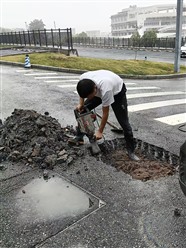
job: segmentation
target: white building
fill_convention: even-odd
[[[113,37],[130,37],[134,32],[138,31],[140,35],[143,35],[145,31],[152,30],[157,31],[159,37],[175,37],[176,31],[176,4],[168,4],[164,5],[157,5],[146,7],[138,7],[135,5],[129,7],[116,14],[111,16],[111,33]],[[185,28],[186,20],[186,5],[184,5],[183,10],[183,36],[186,36],[186,26]]]
[[[90,37],[100,37],[100,30],[89,30],[91,31],[86,31],[87,36]]]

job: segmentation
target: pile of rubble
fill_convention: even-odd
[[[0,122],[0,162],[7,160],[15,162],[22,162],[28,165],[37,165],[41,168],[47,168],[51,169],[57,164],[68,165],[75,159],[79,156],[83,156],[83,150],[78,147],[69,147],[68,142],[69,137],[75,134],[75,131],[72,126],[69,126],[62,128],[60,124],[56,119],[51,117],[48,112],[42,115],[33,110],[15,109],[11,116],[6,119],[4,123]]]

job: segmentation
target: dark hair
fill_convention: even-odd
[[[83,98],[87,98],[87,96],[94,92],[95,84],[92,80],[88,79],[83,79],[79,81],[77,85],[77,91],[80,97]]]

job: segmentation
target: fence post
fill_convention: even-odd
[[[17,44],[17,41],[16,32],[14,32],[15,40],[15,42],[13,43]]]
[[[53,29],[51,29],[52,42],[52,45],[54,49],[54,40],[53,33]]]
[[[27,33],[28,31],[28,38],[29,44],[31,47],[31,44],[30,33],[28,29]]]
[[[69,31],[70,29],[69,37],[70,35],[70,44],[72,51],[73,49],[73,42],[72,33],[72,29],[70,27]]]
[[[70,49],[70,40],[69,29],[67,28],[66,30],[67,34],[67,38],[68,48],[68,52]]]
[[[3,44],[7,44],[5,43],[6,39],[6,34],[3,34]]]
[[[59,31],[59,42],[60,50],[62,48],[61,41],[61,35],[60,28],[58,29]]]
[[[22,41],[20,32],[19,32],[20,44],[22,47]]]
[[[12,43],[14,46],[14,39],[12,31],[11,34]]]
[[[41,42],[41,38],[40,31],[38,28],[39,39],[39,43],[40,47],[42,46]]]
[[[48,46],[47,42],[47,38],[46,29],[44,29],[45,39],[46,48]]]
[[[7,38],[8,44],[10,44],[9,33],[8,31]]]
[[[36,45],[35,33],[33,29],[32,33],[33,31],[33,37],[35,47]]]
[[[23,37],[25,46],[26,46],[26,42],[25,33],[23,30]]]

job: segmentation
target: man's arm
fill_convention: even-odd
[[[109,114],[109,106],[105,106],[107,107],[102,107],[102,117],[100,125],[98,131],[95,133],[96,139],[101,139],[103,135],[103,131],[107,122]]]
[[[84,98],[79,97],[81,98],[79,98],[79,103],[76,108],[79,112],[80,111],[83,109],[84,105]]]

